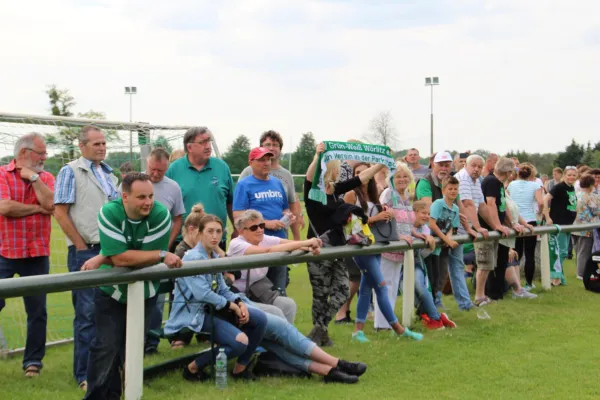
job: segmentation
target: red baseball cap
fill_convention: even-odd
[[[274,155],[269,149],[262,147],[256,147],[250,151],[248,159],[250,163],[250,161],[262,158],[263,156],[268,155],[274,156]]]

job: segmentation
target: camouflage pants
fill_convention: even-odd
[[[347,300],[349,296],[349,284],[348,271],[343,260],[324,260],[317,262],[307,262],[309,277],[313,292],[312,317],[314,327],[315,326],[327,329],[332,317]]]

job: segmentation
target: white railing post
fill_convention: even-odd
[[[403,297],[402,310],[402,325],[406,327],[411,327],[415,303],[414,304],[415,283],[414,272],[415,268],[414,255],[414,250],[406,250],[404,253],[403,276],[402,293]]]
[[[128,285],[127,300],[126,339],[125,364],[125,400],[137,400],[141,399],[143,390],[143,368],[145,320],[144,285],[144,281],[138,281]]]
[[[550,265],[550,259],[548,238],[548,234],[541,234],[540,257],[541,281],[543,289],[547,290],[551,290]]]

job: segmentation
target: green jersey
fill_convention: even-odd
[[[124,253],[129,250],[140,250],[144,251],[161,250],[167,251],[171,229],[171,216],[168,210],[160,203],[155,201],[149,216],[140,220],[132,220],[127,217],[121,198],[105,204],[100,211],[98,216],[101,251],[102,256],[109,257]],[[102,286],[101,290],[119,302],[127,303],[127,284],[110,286]],[[144,288],[145,299],[150,298],[156,295],[159,281],[144,281]],[[100,269],[114,268],[110,265],[103,264]]]

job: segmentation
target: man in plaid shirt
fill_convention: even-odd
[[[18,139],[13,150],[15,158],[9,164],[0,167],[0,279],[11,278],[16,274],[22,276],[49,274],[51,215],[53,211],[54,177],[43,169],[47,155],[44,137],[38,133],[29,133]],[[27,316],[27,336],[23,362],[23,368],[27,377],[39,376],[45,351],[47,318],[46,303],[46,294],[23,297]],[[0,311],[6,306],[4,300],[0,298]]]

